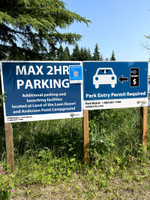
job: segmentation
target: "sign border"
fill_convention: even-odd
[[[79,118],[83,117],[83,84],[81,83],[80,82],[81,100],[81,111],[79,112],[73,112],[75,111],[70,112],[60,113],[55,114],[51,113],[47,114],[27,115],[9,116],[6,116],[6,105],[4,101],[3,103],[4,121],[6,123],[11,123],[35,121],[49,120],[60,119],[75,118]],[[16,61],[12,61],[13,60],[9,61],[0,61],[0,66],[1,78],[2,94],[4,94],[4,84],[3,73],[3,69],[2,64],[5,63],[38,63],[57,63],[55,64],[64,63],[69,63],[68,67],[72,64],[77,66],[76,62],[77,64],[78,62],[81,67],[82,65],[82,61],[37,61],[20,61],[22,60]],[[10,121],[8,121],[8,118],[10,118]],[[38,119],[41,117],[43,119]],[[69,79],[69,74],[68,77]],[[7,97],[7,94],[6,95]],[[17,120],[14,120],[15,119]]]
[[[120,106],[120,104],[117,108],[116,106],[112,107],[108,106],[109,107],[97,107],[91,106],[91,108],[86,108],[85,104],[89,102],[89,103],[92,102],[96,102],[109,101],[113,101],[113,100],[115,101],[119,100],[123,101],[126,100],[130,101],[131,99],[131,98],[122,99],[116,98],[118,99],[111,99],[95,100],[85,100],[84,97],[84,77],[85,79],[84,74],[84,63],[113,63],[117,62],[118,63],[147,63],[148,65],[147,75],[147,79],[148,81],[149,71],[150,63],[147,61],[83,61],[83,109],[86,110],[94,110],[109,109],[126,108],[130,108],[143,107],[147,107],[148,105],[148,82],[147,85],[147,97],[135,98],[133,98],[134,101],[139,100],[140,100],[141,103],[137,104],[137,106],[132,106],[133,102],[130,103],[132,104],[127,104],[127,105],[126,107],[124,103],[123,102],[124,106],[125,107]]]

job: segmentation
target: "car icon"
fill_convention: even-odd
[[[95,85],[95,89],[96,88],[98,89],[100,84],[104,85],[109,84],[110,84],[113,89],[117,83],[117,77],[114,73],[113,69],[111,68],[98,68],[95,75],[93,77],[93,85]]]

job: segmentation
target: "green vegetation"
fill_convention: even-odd
[[[91,53],[90,49],[84,48],[83,47],[79,48],[78,44],[75,45],[71,54],[67,45],[64,49],[62,45],[61,44],[59,48],[55,50],[55,60],[60,60],[64,61],[68,60],[79,61],[91,61],[89,60],[98,61],[102,61],[104,60],[102,54],[100,52],[98,44],[96,42],[96,46],[95,44],[93,55]],[[116,60],[114,51],[112,51],[111,58],[110,56],[110,61],[114,61]],[[109,60],[108,58],[105,58],[105,60]]]
[[[135,108],[131,109],[119,109],[109,110],[89,111],[89,117],[90,121],[89,125],[90,129],[90,166],[85,166],[83,162],[83,148],[82,119],[75,119],[55,120],[34,122],[18,123],[13,124],[14,136],[15,158],[15,171],[11,173],[7,171],[4,132],[1,126],[3,134],[0,139],[1,145],[0,155],[1,157],[0,165],[5,175],[1,174],[1,186],[0,190],[6,195],[10,194],[12,199],[40,199],[40,197],[47,199],[75,199],[135,199],[150,199],[146,191],[149,191],[150,172],[149,163],[150,139],[148,133],[148,141],[147,158],[143,152],[143,149],[140,143],[140,108]],[[149,134],[149,126],[148,131]]]
[[[103,60],[102,55],[101,57],[99,50],[98,45],[97,43],[94,49],[93,58],[93,60],[99,61],[98,60],[102,61]]]
[[[112,51],[112,54],[110,58],[110,61],[115,61],[116,60],[114,51]]]
[[[75,44],[81,37],[81,35],[74,33],[62,33],[58,30],[64,29],[69,26],[75,22],[82,22],[88,25],[90,21],[81,16],[76,13],[66,9],[64,1],[58,0],[15,0],[11,1],[1,0],[0,3],[0,60],[4,59],[21,60],[49,60],[53,59],[55,49],[57,45],[64,42],[70,44]]]

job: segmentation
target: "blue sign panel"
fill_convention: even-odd
[[[83,78],[82,77],[82,66],[75,66],[71,65],[70,68],[70,83],[82,83]]]
[[[148,62],[116,62],[83,62],[83,78],[84,84],[83,88],[84,98],[84,109],[88,110],[93,109],[121,108],[132,107],[147,106],[148,98]]]
[[[2,62],[2,80],[3,92],[6,92],[6,96],[7,96],[5,104],[5,122],[7,123],[11,122],[32,121],[40,120],[55,119],[77,117],[82,117],[81,90],[81,84],[70,84],[69,75],[69,65],[81,65],[80,62],[37,62],[19,62]]]

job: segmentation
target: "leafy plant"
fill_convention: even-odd
[[[9,174],[6,174],[2,169],[0,165],[0,200],[4,200],[8,199],[8,198],[14,191],[13,175]]]
[[[0,107],[2,107],[4,101],[5,103],[6,100],[6,96],[7,98],[6,93],[3,94],[0,94]]]

